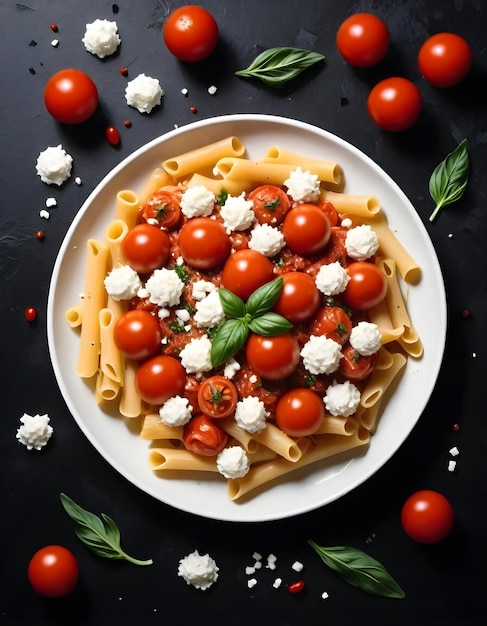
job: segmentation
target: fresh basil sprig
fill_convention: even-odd
[[[470,162],[468,150],[468,144],[467,139],[463,139],[454,151],[449,154],[435,169],[430,177],[429,186],[429,191],[432,198],[436,203],[435,209],[429,217],[429,221],[433,222],[442,207],[453,204],[462,197],[468,183]]]
[[[269,336],[277,335],[290,330],[293,326],[286,318],[269,311],[278,299],[283,285],[283,278],[277,278],[265,284],[251,294],[246,303],[239,296],[221,286],[218,291],[222,308],[227,319],[217,331],[212,339],[211,352],[211,362],[213,367],[218,367],[234,355],[244,345],[250,330],[260,335]]]
[[[116,524],[110,517],[103,513],[101,515],[101,519],[97,516],[81,507],[65,494],[61,492],[60,496],[61,502],[66,512],[73,522],[74,530],[77,537],[89,548],[97,555],[105,558],[112,559],[126,560],[137,565],[149,565],[153,563],[152,559],[145,560],[141,560],[131,557],[122,550],[120,543],[120,532]]]
[[[279,87],[297,76],[302,72],[309,67],[325,58],[322,54],[301,49],[289,47],[275,47],[266,50],[259,54],[247,68],[235,72],[236,76],[245,77],[258,78],[266,84],[273,87]]]
[[[317,545],[313,540],[308,540],[309,545],[315,550],[325,564],[336,572],[349,584],[372,594],[392,598],[401,599],[405,597],[405,592],[391,576],[382,564],[362,551],[348,546],[324,547]]]

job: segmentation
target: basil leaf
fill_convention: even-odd
[[[273,336],[281,334],[290,330],[293,326],[287,319],[280,315],[272,312],[267,312],[258,317],[251,319],[248,325],[252,331],[258,334],[266,336]]]
[[[120,542],[120,532],[114,521],[108,516],[102,513],[100,518],[94,514],[82,508],[66,495],[62,492],[60,495],[61,502],[66,512],[73,522],[74,531],[77,537],[91,550],[99,556],[111,559],[122,559],[138,565],[149,565],[153,563],[152,559],[144,560],[135,559],[124,552],[121,547]]]
[[[239,318],[244,316],[246,312],[246,308],[244,303],[242,299],[226,288],[220,287],[218,291],[221,304],[226,317],[233,318]]]
[[[242,77],[253,77],[259,79],[268,85],[274,87],[279,87],[297,76],[303,71],[309,67],[325,58],[322,54],[301,49],[289,47],[274,47],[266,50],[259,54],[247,68],[235,72],[236,75]]]
[[[246,311],[252,318],[260,316],[271,308],[276,302],[282,290],[283,284],[283,278],[277,278],[263,285],[252,293],[248,299],[246,305]]]
[[[392,598],[397,598],[401,599],[405,597],[405,593],[380,562],[360,550],[347,546],[326,547],[318,546],[313,540],[308,540],[309,545],[315,550],[325,564],[336,572],[349,584],[372,594]]]
[[[463,139],[454,151],[449,154],[435,169],[430,177],[429,186],[429,191],[432,198],[436,203],[435,209],[429,217],[429,221],[433,222],[442,207],[450,205],[459,200],[463,195],[468,182],[470,164],[467,139]]]
[[[246,340],[248,335],[248,327],[246,321],[242,319],[230,319],[225,322],[218,330],[213,338],[211,348],[211,361],[213,368],[217,367],[222,364],[230,358],[242,347]]]

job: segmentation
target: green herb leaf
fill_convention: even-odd
[[[274,47],[266,50],[259,54],[247,68],[235,72],[236,75],[242,77],[253,77],[259,79],[268,85],[274,87],[279,87],[297,76],[302,72],[309,67],[325,58],[322,54],[301,49],[289,47]]]
[[[229,318],[240,318],[245,316],[246,312],[246,308],[242,299],[232,292],[224,287],[219,287],[218,292],[219,296],[225,316]]]
[[[432,198],[436,203],[435,209],[428,219],[433,222],[441,208],[452,204],[459,200],[463,195],[468,183],[470,162],[468,150],[468,144],[467,139],[463,139],[454,151],[449,154],[435,169],[430,177],[429,186],[429,191]]]
[[[283,286],[283,278],[278,278],[266,283],[252,293],[248,299],[246,305],[246,312],[253,318],[257,317],[268,311],[276,302],[279,296]]]
[[[349,584],[372,594],[392,598],[397,598],[401,599],[405,597],[405,592],[391,576],[382,564],[362,551],[348,546],[325,547],[319,546],[312,540],[308,540],[309,545],[315,550],[325,564],[336,572]]]
[[[266,336],[275,336],[289,331],[293,326],[285,317],[273,312],[268,312],[250,320],[248,324],[250,330],[258,334]]]
[[[214,368],[222,364],[234,355],[244,344],[247,338],[249,330],[246,321],[242,319],[229,319],[220,327],[213,338],[211,348],[211,363]]]
[[[61,502],[66,512],[73,522],[74,530],[77,537],[90,549],[99,556],[106,558],[113,559],[126,560],[137,565],[149,565],[153,563],[152,559],[144,560],[135,559],[124,552],[121,547],[120,542],[120,532],[114,521],[108,516],[102,513],[101,518],[81,507],[65,494],[61,492],[60,496]]]

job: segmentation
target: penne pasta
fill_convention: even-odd
[[[252,183],[247,181],[233,180],[224,177],[216,178],[211,178],[195,172],[186,183],[187,188],[198,186],[203,186],[217,196],[224,190],[229,194],[235,196],[239,195],[243,192],[248,190],[252,187]]]
[[[127,224],[128,228],[132,228],[137,222],[139,206],[140,204],[138,195],[133,190],[122,190],[117,193],[116,203],[115,218],[121,220]]]
[[[105,239],[110,248],[111,266],[113,268],[123,264],[123,256],[121,250],[121,246],[122,242],[129,230],[127,222],[121,219],[114,219],[108,226],[105,232]]]
[[[257,183],[266,184],[283,185],[284,181],[289,178],[291,172],[294,168],[288,164],[276,163],[268,163],[264,161],[253,161],[245,159],[233,157],[224,157],[217,162],[215,166],[215,171],[222,177],[228,180],[243,181],[252,183],[254,187]]]
[[[356,433],[359,426],[358,422],[353,417],[337,416],[329,414],[325,414],[324,418],[318,429],[312,435],[331,434],[335,434],[345,436],[350,436]]]
[[[366,218],[375,216],[380,210],[380,203],[378,197],[371,195],[353,195],[346,193],[342,193],[329,190],[322,190],[320,196],[321,200],[331,202],[338,213],[345,213],[352,217]]]
[[[120,387],[123,380],[123,361],[121,352],[116,347],[113,338],[113,331],[116,321],[112,311],[108,308],[102,308],[99,313],[100,337],[100,368],[104,375],[109,378]]]
[[[156,168],[152,173],[143,186],[139,193],[139,202],[140,206],[144,205],[152,194],[159,189],[168,185],[173,185],[174,183],[173,177],[161,168]]]
[[[76,305],[67,310],[65,314],[65,317],[68,323],[71,328],[76,328],[81,326],[83,317],[83,306],[81,303],[78,305]]]
[[[338,163],[330,161],[325,161],[318,159],[303,156],[291,151],[278,146],[270,146],[262,159],[263,162],[272,163],[285,164],[291,170],[300,167],[302,171],[308,171],[312,174],[317,175],[320,181],[331,183],[334,185],[340,185],[343,180],[343,173]]]
[[[137,367],[137,363],[129,359],[125,359],[124,366],[123,381],[119,406],[119,410],[122,416],[130,418],[138,417],[142,411],[142,401],[135,388],[135,375]]]
[[[295,462],[301,458],[303,451],[303,447],[294,439],[287,435],[271,422],[267,422],[266,426],[262,431],[252,434],[253,439],[259,443],[269,448],[288,461]]]
[[[183,432],[183,426],[169,426],[163,423],[159,414],[151,412],[144,416],[142,427],[140,433],[140,438],[144,439],[161,440],[159,439],[176,440],[182,440]]]

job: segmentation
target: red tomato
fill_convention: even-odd
[[[186,448],[194,453],[206,456],[215,456],[225,448],[228,440],[228,436],[226,432],[214,423],[210,418],[202,414],[194,417],[184,426],[183,433],[183,442]]]
[[[346,269],[350,279],[343,294],[344,299],[347,305],[356,310],[367,310],[377,305],[384,299],[387,289],[387,282],[385,276],[381,271],[374,263],[365,261],[357,261],[348,265]]]
[[[338,371],[345,378],[352,381],[356,381],[363,380],[372,373],[376,365],[378,357],[378,352],[368,356],[361,355],[349,344],[342,349],[342,358],[340,359]]]
[[[293,437],[302,437],[310,435],[314,433],[320,425],[324,416],[324,405],[322,399],[315,393],[309,389],[303,387],[293,389],[284,394],[279,400],[276,406],[275,414],[277,425],[287,434]]]
[[[253,211],[259,223],[264,224],[269,224],[275,226],[281,223],[290,206],[290,200],[284,190],[277,186],[269,184],[265,184],[255,188],[247,197],[253,202]]]
[[[243,249],[237,251],[230,255],[223,268],[221,279],[223,286],[244,300],[247,300],[252,293],[257,289],[274,278],[274,266],[272,262],[262,254],[254,250],[248,249]]]
[[[73,591],[79,580],[79,568],[77,560],[73,553],[62,546],[56,545],[48,545],[35,553],[31,559],[28,566],[28,578],[31,585],[36,592],[44,596],[54,598],[64,597]]]
[[[198,391],[198,404],[201,411],[207,415],[214,418],[223,418],[229,416],[234,412],[238,398],[238,394],[234,384],[226,377],[220,375],[216,375],[208,378],[203,381]]]
[[[422,96],[416,85],[407,79],[400,77],[391,77],[383,80],[373,87],[367,99],[367,107],[369,115],[379,128],[388,131],[396,132],[404,130],[412,126],[420,116],[422,108]]]
[[[158,321],[155,316],[147,311],[138,309],[134,309],[126,312],[118,319],[114,327],[113,336],[114,341],[118,349],[128,358],[136,360],[145,360],[157,354],[161,347],[162,334]]]
[[[212,269],[223,264],[229,255],[231,250],[231,241],[223,226],[214,220],[207,217],[199,217],[190,220],[185,223],[181,229],[179,235],[179,246],[181,255],[186,262],[191,266],[198,269]]]
[[[301,322],[306,320],[313,316],[319,308],[320,300],[320,294],[313,279],[310,275],[300,272],[289,272],[282,275],[283,285],[281,292],[274,306],[274,311],[278,313],[293,323]]]
[[[423,77],[433,85],[439,87],[451,87],[462,81],[470,71],[472,64],[472,51],[466,40],[454,33],[443,32],[434,35],[427,39],[420,49],[418,57],[418,66]]]
[[[359,67],[369,67],[376,64],[384,58],[389,48],[390,35],[387,27],[383,21],[375,15],[367,13],[357,13],[347,18],[340,26],[337,32],[336,41],[338,50],[341,55],[349,64]]]
[[[181,210],[179,202],[180,198],[178,194],[164,189],[159,189],[152,194],[147,200],[142,208],[141,215],[145,221],[152,220],[156,220],[161,227],[170,230],[178,226],[181,218]]]
[[[180,60],[191,62],[201,61],[209,56],[215,49],[218,39],[218,26],[212,15],[204,8],[194,5],[185,5],[171,12],[164,23],[162,32],[164,41],[170,52]]]
[[[325,213],[316,206],[311,204],[302,203],[293,208],[287,213],[282,226],[282,232],[286,241],[287,246],[296,254],[305,255],[315,254],[324,248],[330,239],[331,229],[330,223]]]
[[[164,266],[169,256],[170,244],[169,236],[158,227],[145,223],[141,223],[130,229],[122,242],[121,247],[122,254],[129,265],[137,272],[143,274],[148,274]]]
[[[135,386],[138,393],[143,400],[150,404],[157,405],[162,405],[171,397],[182,394],[184,390],[186,382],[186,373],[182,365],[176,358],[165,355],[158,355],[140,364],[135,375]]]
[[[331,306],[327,306],[320,309],[311,322],[309,328],[310,334],[318,336],[323,335],[343,345],[348,341],[352,328],[352,322],[349,315],[341,307]]]
[[[78,69],[64,69],[53,75],[46,84],[44,92],[44,102],[49,113],[60,122],[68,124],[77,124],[85,121],[93,115],[98,105],[98,93],[96,85],[88,75]]]
[[[117,128],[113,126],[109,126],[106,128],[105,135],[107,140],[110,144],[115,146],[119,144],[120,142],[120,134]]]
[[[413,540],[420,543],[429,544],[438,542],[445,538],[450,532],[453,526],[454,520],[454,512],[450,503],[446,497],[437,491],[429,490],[421,490],[411,495],[405,502],[401,511],[401,522],[405,532]]]
[[[246,348],[246,356],[248,363],[252,370],[264,378],[271,380],[279,380],[285,378],[294,372],[299,362],[300,356],[300,350],[298,342],[291,333],[285,333],[274,336],[264,336],[252,333],[247,341]]]
[[[331,227],[337,226],[339,219],[338,213],[332,203],[325,201],[321,201],[318,206],[324,212],[328,219]]]

